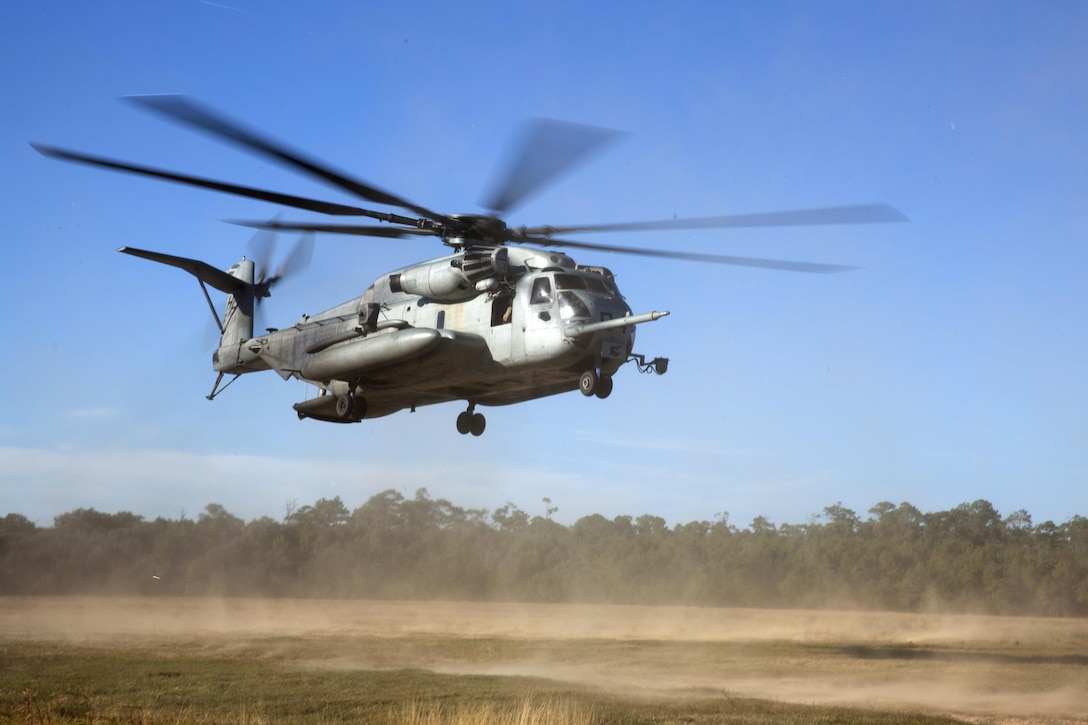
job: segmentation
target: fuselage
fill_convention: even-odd
[[[407,267],[379,277],[361,296],[320,314],[304,317],[294,325],[219,348],[213,360],[218,371],[237,374],[273,369],[285,378],[294,377],[316,385],[321,395],[295,407],[310,417],[334,419],[334,398],[349,395],[366,399],[366,419],[408,408],[462,399],[472,405],[504,405],[576,389],[581,375],[588,369],[610,377],[631,355],[635,324],[583,332],[585,326],[624,318],[632,314],[607,269],[578,267],[566,254],[522,248],[501,248],[502,255],[461,253]]]

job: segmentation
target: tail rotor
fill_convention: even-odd
[[[272,273],[271,262],[275,254],[276,240],[276,233],[263,228],[255,234],[246,245],[247,257],[253,261],[256,271],[254,286],[254,295],[258,304],[265,298],[271,297],[271,287],[286,278],[306,269],[312,260],[314,248],[314,232],[304,233]]]

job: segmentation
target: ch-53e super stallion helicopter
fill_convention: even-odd
[[[314,384],[321,393],[294,406],[299,417],[346,424],[431,404],[463,400],[468,406],[455,420],[459,433],[481,435],[487,422],[475,407],[505,405],[576,390],[587,396],[607,397],[613,390],[613,375],[628,361],[644,372],[665,373],[669,360],[633,353],[635,327],[670,313],[654,311],[634,315],[606,267],[581,265],[559,249],[579,249],[813,273],[844,271],[853,267],[596,244],[559,238],[555,235],[651,230],[870,223],[906,220],[902,214],[884,203],[693,219],[566,226],[510,227],[499,217],[614,137],[615,131],[545,120],[533,125],[485,204],[489,214],[440,214],[353,178],[255,132],[184,96],[132,96],[137,105],[310,175],[369,202],[410,211],[411,217],[236,185],[37,144],[33,147],[46,156],[185,184],[325,214],[371,218],[386,225],[267,222],[239,222],[262,229],[340,233],[389,238],[431,235],[453,250],[451,254],[380,275],[362,295],[290,326],[254,336],[254,308],[282,275],[259,270],[254,260],[244,258],[225,272],[198,260],[126,247],[118,251],[183,269],[198,279],[222,333],[212,364],[219,375],[208,398],[212,399],[242,374],[268,370]],[[207,289],[207,285],[228,294],[224,316],[220,319]]]

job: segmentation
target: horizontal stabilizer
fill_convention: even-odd
[[[128,247],[121,247],[116,251],[183,269],[196,277],[201,281],[227,294],[238,294],[244,291],[247,285],[244,281],[201,261],[155,252]]]

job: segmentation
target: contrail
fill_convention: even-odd
[[[257,14],[251,11],[211,1],[212,0],[200,0],[201,3],[207,5],[240,13],[251,14]]]

